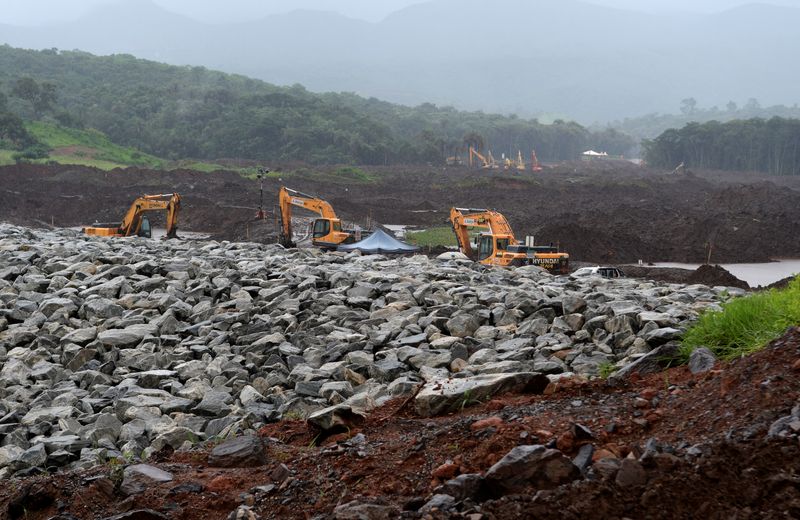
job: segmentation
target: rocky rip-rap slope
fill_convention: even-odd
[[[162,458],[216,446],[209,462],[213,467],[265,465],[265,443],[282,442],[268,433],[280,419],[305,419],[316,446],[353,433],[386,403],[403,402],[406,413],[423,421],[463,411],[504,391],[538,394],[557,383],[621,368],[619,379],[636,367],[655,367],[674,358],[681,333],[698,314],[740,291],[732,288],[672,285],[636,280],[573,279],[553,276],[536,268],[490,269],[471,263],[441,262],[420,256],[399,258],[333,254],[246,243],[91,239],[69,230],[41,231],[0,224],[0,479],[15,479],[48,473],[94,475],[82,485],[112,477],[108,497],[117,497],[131,509],[144,491],[170,485],[174,471],[147,465]],[[528,442],[507,455],[517,463],[548,464],[550,481],[566,481],[586,470],[552,449]],[[485,474],[495,489],[511,489],[546,476],[521,474],[503,465]],[[30,515],[32,487],[0,498],[12,517],[23,502]],[[452,509],[455,491],[428,508],[428,512]],[[249,498],[234,515],[263,515]],[[56,500],[44,500],[43,511],[53,512]],[[225,517],[218,511],[203,518]]]

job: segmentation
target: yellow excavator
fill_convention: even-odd
[[[491,151],[488,152],[487,157],[481,154],[471,146],[469,149],[469,166],[473,167],[477,165],[477,161],[480,161],[480,169],[498,169],[499,167],[497,163],[491,153]]]
[[[567,274],[569,270],[569,255],[551,246],[529,246],[522,244],[516,239],[512,230],[505,217],[497,211],[486,209],[462,208],[452,207],[450,213],[450,220],[462,253],[474,260],[486,265],[512,266],[535,265],[557,273]],[[477,238],[477,250],[473,250],[469,231],[476,228],[481,230]]]
[[[136,199],[131,205],[120,224],[114,223],[108,223],[104,224],[96,223],[92,226],[83,228],[83,232],[88,235],[98,236],[121,237],[137,236],[151,238],[152,231],[149,219],[145,214],[146,212],[163,210],[167,211],[166,222],[166,238],[177,238],[177,223],[181,198],[178,193],[170,194],[144,195]]]
[[[292,238],[292,206],[300,207],[318,214],[320,218],[314,220],[312,230],[312,244],[323,249],[335,249],[339,244],[351,243],[356,240],[353,232],[343,230],[341,220],[336,215],[331,205],[326,201],[318,197],[310,195],[282,186],[279,192],[280,219],[281,223],[280,243],[286,247],[292,247],[296,245]]]
[[[518,157],[515,166],[517,170],[521,172],[525,170],[526,166],[521,153],[521,150],[518,150]]]
[[[504,158],[503,162],[504,166],[504,170],[516,170],[520,172],[524,171],[526,167],[525,163],[522,157],[521,151],[518,150],[518,155],[516,160],[510,157]]]

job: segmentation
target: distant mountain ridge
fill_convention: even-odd
[[[98,54],[123,53],[179,65],[195,65],[242,74],[279,84],[299,83],[314,91],[346,91],[411,105],[425,102],[529,116],[554,112],[584,122],[607,121],[654,112],[674,112],[683,98],[693,97],[706,106],[757,97],[766,104],[795,104],[800,70],[793,66],[795,50],[800,48],[800,9],[752,4],[716,14],[656,15],[608,8],[576,0],[542,1],[518,0],[435,0],[405,8],[374,24],[320,11],[297,11],[243,23],[209,25],[164,10],[150,1],[137,1],[101,7],[77,21],[44,28],[0,26],[0,42],[27,48],[79,49]]]

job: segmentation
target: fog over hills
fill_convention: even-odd
[[[716,13],[644,13],[575,0],[545,1],[513,0],[435,0],[406,7],[375,23],[330,12],[299,10],[243,22],[206,23],[164,9],[149,0],[129,0],[120,4],[100,5],[78,19],[45,27],[0,26],[0,42],[27,48],[79,49],[98,54],[124,53],[174,64],[196,65],[244,74],[278,84],[300,83],[314,91],[346,91],[412,105],[425,102],[529,116],[555,114],[584,122],[607,121],[654,112],[676,112],[682,99],[693,96],[704,107],[757,97],[763,104],[792,104],[800,100],[795,85],[800,77],[800,70],[793,66],[795,50],[800,48],[800,8],[758,4],[742,6]]]

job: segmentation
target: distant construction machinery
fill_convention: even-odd
[[[485,155],[477,151],[474,147],[470,146],[468,152],[468,167],[486,170],[495,170],[501,168],[506,171],[513,170],[520,172],[527,170],[527,166],[523,158],[522,151],[518,149],[517,158],[503,156],[499,163],[493,156],[490,149]],[[531,151],[530,171],[542,171],[543,168],[539,162],[534,150]],[[461,164],[460,158],[456,156],[446,158],[446,164],[449,166],[455,166]]]

